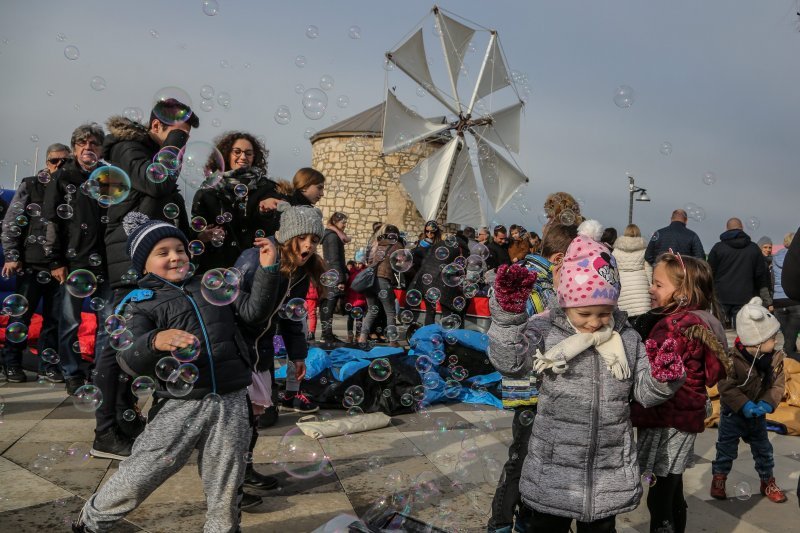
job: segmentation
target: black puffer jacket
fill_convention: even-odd
[[[7,260],[9,252],[15,251],[19,252],[19,259],[25,268],[30,267],[36,270],[42,270],[49,271],[49,261],[45,254],[43,244],[39,239],[43,240],[45,235],[45,226],[42,214],[38,216],[31,216],[25,209],[31,204],[43,205],[46,190],[54,184],[52,180],[47,184],[40,183],[35,175],[22,180],[11,202],[11,206],[18,205],[22,210],[9,208],[4,212],[2,240],[2,244]],[[16,221],[17,215],[24,215],[27,219],[27,224],[20,227]],[[28,241],[28,236],[34,236],[38,239],[34,242]],[[19,235],[16,235],[17,230],[11,230],[15,226],[19,227]]]
[[[424,255],[420,267],[412,281],[408,286],[408,290],[417,289],[424,297],[430,288],[439,288],[441,295],[438,302],[443,308],[443,316],[452,313],[459,314],[463,309],[463,305],[460,310],[453,306],[453,299],[459,296],[463,296],[463,290],[460,284],[456,286],[448,286],[444,281],[442,274],[443,268],[452,263],[459,257],[466,258],[469,254],[466,239],[458,236],[455,245],[448,245],[443,241],[439,241],[424,249]],[[443,259],[438,258],[436,251],[442,247],[449,252],[446,256],[442,254]],[[430,282],[426,283],[426,275],[430,275]]]
[[[508,244],[500,244],[491,239],[485,243],[490,252],[490,254],[486,261],[487,269],[495,269],[503,264],[512,264],[508,250]]]
[[[329,269],[335,270],[339,275],[339,280],[337,284],[345,284],[347,280],[347,274],[345,256],[345,248],[344,243],[336,231],[326,228],[321,243],[322,245],[323,257]],[[338,295],[340,292],[336,286],[329,288],[329,297]]]
[[[66,267],[71,271],[78,268],[90,270],[96,274],[105,275],[105,246],[104,239],[106,226],[104,222],[108,208],[101,207],[99,203],[82,191],[81,187],[92,172],[83,170],[75,160],[70,160],[54,175],[54,179],[47,187],[42,211],[44,218],[48,220],[46,237],[51,269]],[[57,213],[59,205],[69,205],[72,209],[72,216],[66,219],[59,217]],[[66,190],[69,188],[75,187],[75,192],[71,193]],[[99,256],[101,263],[93,264]]]
[[[655,232],[648,245],[645,254],[645,259],[649,264],[654,265],[656,260],[659,255],[671,249],[675,252],[700,259],[705,259],[705,253],[699,237],[696,233],[686,227],[686,223],[679,221],[672,221],[669,226],[662,228]]]
[[[278,273],[274,274],[276,280],[271,287],[269,310],[265,319],[258,322],[245,325],[242,330],[257,370],[262,371],[272,369],[272,363],[269,358],[274,357],[273,337],[278,333],[282,336],[288,357],[291,361],[304,360],[308,351],[308,346],[303,329],[303,322],[280,317],[279,310],[288,301],[295,298],[305,299],[309,287],[310,279],[304,271],[300,271],[296,278],[289,279]],[[255,247],[244,251],[234,266],[244,274],[241,284],[242,290],[247,290],[254,281],[254,273],[259,270],[258,261],[259,250]],[[281,251],[277,244],[276,248]]]
[[[259,208],[259,204],[263,199],[275,198],[291,203],[291,198],[277,190],[275,181],[267,179],[264,183],[260,184],[253,192],[248,195],[247,210],[247,218],[253,231],[260,229],[264,231],[267,237],[273,236],[279,228],[280,222],[280,213],[275,210],[265,212],[261,212]]]
[[[122,226],[122,220],[127,213],[134,211],[142,212],[150,218],[175,223],[188,237],[191,233],[184,207],[185,203],[175,178],[159,183],[155,183],[147,179],[146,171],[155,155],[161,148],[150,136],[145,127],[126,118],[117,116],[110,118],[107,124],[110,134],[105,137],[103,149],[103,158],[127,173],[131,181],[131,190],[127,198],[121,202],[108,208],[108,223],[105,238],[109,283],[115,288],[127,285],[121,279],[131,266],[126,249],[127,236]],[[172,130],[165,141],[164,146],[173,146],[180,149],[185,145],[189,137],[187,133],[180,130]],[[163,213],[164,207],[170,203],[175,203],[180,209],[180,215],[177,220],[171,221]]]
[[[153,343],[156,334],[165,329],[179,329],[195,335],[200,341],[200,354],[194,362],[200,372],[191,394],[180,399],[199,399],[212,392],[223,394],[239,390],[250,384],[252,364],[249,351],[237,325],[262,323],[274,302],[278,276],[259,267],[255,271],[250,292],[241,291],[233,303],[226,306],[214,306],[203,297],[200,278],[194,277],[179,286],[150,274],[139,281],[140,290],[131,293],[132,300],[126,309],[134,316],[126,323],[134,338],[133,346],[117,355],[122,368],[132,376],[146,375],[155,378],[154,370],[157,362],[171,353],[154,350]],[[165,389],[165,383],[160,381],[156,396],[168,398],[174,397]]]
[[[214,188],[205,188],[197,191],[192,204],[192,217],[201,216],[211,225],[219,226],[224,230],[225,236],[222,246],[216,247],[209,242],[205,245],[205,251],[194,259],[198,266],[197,272],[201,273],[213,268],[230,268],[241,252],[252,246],[257,229],[265,230],[259,226],[259,217],[250,217],[250,194],[254,194],[259,188],[268,186],[268,182],[274,184],[267,177],[260,174],[257,169],[238,169],[226,173],[220,185]],[[248,191],[247,198],[237,198],[235,191],[236,185],[244,185]],[[227,212],[231,214],[231,221],[220,224],[217,217]],[[257,216],[258,206],[256,202],[255,209]]]
[[[735,305],[743,305],[750,301],[754,296],[761,296],[765,307],[772,304],[768,290],[770,279],[766,262],[758,245],[752,242],[749,236],[740,229],[733,229],[720,234],[720,241],[714,245],[708,256],[708,261],[713,273],[715,293],[720,304]]]

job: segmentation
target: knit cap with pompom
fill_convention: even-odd
[[[132,265],[137,274],[141,277],[149,254],[158,242],[166,238],[173,237],[182,241],[186,250],[188,250],[188,241],[183,232],[172,224],[158,219],[151,219],[146,215],[140,212],[129,212],[123,219],[122,225],[125,232],[128,236],[126,250],[131,259]]]
[[[736,332],[741,343],[745,346],[757,346],[775,336],[780,328],[780,324],[774,315],[767,310],[763,305],[761,298],[755,296],[745,305],[741,309],[736,316]]]
[[[570,243],[564,258],[557,290],[557,296],[560,307],[569,308],[599,305],[610,305],[616,307],[620,289],[619,273],[615,259],[606,245],[600,242],[604,228],[597,220],[586,220],[579,226],[577,237]]]
[[[279,243],[284,244],[296,236],[311,234],[316,235],[322,240],[324,232],[324,227],[322,221],[322,212],[317,208],[310,206],[292,206],[286,202],[280,202],[277,207],[277,211],[281,213],[280,218],[280,226],[274,237]]]

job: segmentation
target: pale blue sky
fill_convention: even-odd
[[[748,233],[755,239],[766,233],[779,243],[784,233],[797,228],[800,105],[796,104],[800,90],[798,11],[796,0],[757,2],[741,0],[563,1],[440,2],[445,9],[498,31],[512,69],[528,74],[532,91],[522,125],[521,165],[532,181],[525,191],[531,214],[505,210],[496,218],[538,229],[536,216],[547,193],[564,189],[584,199],[586,213],[621,229],[627,221],[627,171],[632,172],[654,201],[635,205],[635,220],[647,234],[667,223],[670,211],[691,201],[706,209],[706,221],[690,223],[710,249],[729,216],[758,217],[761,227]],[[155,91],[174,84],[190,93],[198,109],[202,84],[231,94],[231,110],[199,111],[202,125],[192,138],[209,140],[226,129],[244,129],[265,137],[271,152],[270,173],[285,178],[310,161],[310,146],[303,136],[305,128],[321,129],[379,102],[384,94],[383,55],[424,17],[433,3],[417,1],[257,2],[219,0],[219,15],[204,16],[201,0],[115,2],[88,0],[61,2],[1,0],[0,5],[0,71],[3,75],[0,103],[0,161],[0,184],[11,186],[14,164],[33,158],[34,146],[67,141],[73,128],[87,119],[99,122],[131,105],[148,112]],[[295,86],[315,87],[326,73],[336,80],[324,118],[314,121],[304,118]],[[612,101],[614,90],[623,83],[632,87],[637,95],[632,107],[620,110]],[[437,109],[432,99],[407,91],[399,96],[422,110]],[[292,121],[279,126],[272,118],[279,104],[290,106]],[[72,62],[63,56],[67,44],[80,49],[80,58]],[[106,79],[106,90],[96,91],[89,86],[94,75]],[[709,170],[719,177],[715,186],[703,185],[702,175]],[[403,74],[391,72],[388,84],[403,86]],[[347,30],[355,25],[361,28],[361,39],[350,39]],[[664,140],[674,145],[669,157],[658,152]],[[319,38],[306,38],[307,25],[319,27]],[[339,95],[350,97],[347,108],[336,107]],[[294,65],[296,55],[307,57],[304,69]]]

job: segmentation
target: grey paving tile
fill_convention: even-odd
[[[63,498],[13,511],[0,512],[0,528],[4,531],[12,531],[20,533],[40,533],[54,531],[69,531],[71,522],[76,519],[80,510],[84,503],[83,499],[74,496]],[[123,521],[115,526],[114,533],[131,533],[143,530],[127,522]]]

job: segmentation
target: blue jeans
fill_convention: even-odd
[[[9,323],[20,322],[26,326],[30,325],[31,319],[40,301],[42,302],[42,325],[37,346],[39,354],[46,348],[51,348],[58,351],[59,297],[59,283],[53,279],[44,284],[37,282],[36,271],[25,275],[17,274],[15,292],[25,297],[28,301],[28,310],[22,315],[18,317],[9,317]],[[21,367],[23,354],[28,344],[27,338],[19,343],[7,341],[3,350],[3,363],[10,367]],[[46,367],[51,366],[39,359],[39,372],[43,371]]]
[[[775,307],[774,314],[780,324],[784,339],[784,350],[787,356],[800,362],[800,354],[797,350],[796,343],[800,329],[800,305],[794,305],[785,307]]]
[[[61,320],[59,324],[59,352],[65,377],[83,377],[80,368],[80,353],[75,352],[73,345],[78,339],[78,332],[81,321],[81,314],[83,299],[72,296],[66,289],[66,286],[62,285],[59,297],[61,304]],[[99,356],[103,347],[108,341],[108,336],[103,323],[113,312],[112,292],[108,283],[100,283],[91,298],[102,298],[105,302],[105,306],[95,313],[97,318],[97,330],[95,340],[95,362]]]
[[[766,481],[773,477],[774,459],[772,446],[768,439],[765,416],[754,418],[747,418],[722,404],[719,424],[718,439],[716,445],[716,457],[712,464],[712,474],[728,474],[732,468],[732,464],[738,454],[738,446],[740,438],[750,445],[752,454],[755,461],[755,468],[761,480]]]

